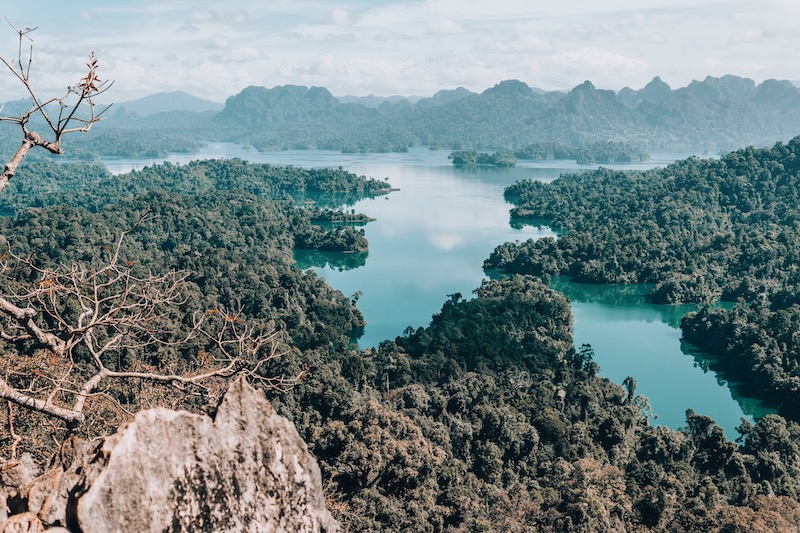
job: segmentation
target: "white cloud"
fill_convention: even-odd
[[[205,23],[214,21],[217,17],[210,11],[205,9],[194,9],[191,11],[190,20],[194,23]]]
[[[341,9],[334,9],[330,14],[330,19],[333,24],[337,26],[346,26],[350,25],[350,16],[347,10]]]
[[[168,3],[149,0],[133,3],[70,3],[45,0],[48,6],[32,19],[27,5],[9,2],[5,15],[16,24],[40,26],[34,37],[37,81],[45,91],[61,91],[84,66],[86,53],[95,49],[105,72],[118,80],[112,91],[115,99],[130,99],[158,89],[158,84],[199,88],[198,95],[222,101],[245,84],[297,83],[323,85],[340,94],[431,94],[439,89],[461,86],[480,91],[512,77],[546,89],[566,89],[588,78],[600,88],[640,87],[657,74],[675,88],[710,74],[732,73],[760,80],[769,77],[800,80],[800,63],[793,57],[800,44],[795,22],[800,18],[800,3],[788,0],[627,0],[551,2],[521,2],[517,0],[433,0],[331,3],[323,0],[280,0],[258,3],[230,0],[225,5],[209,0],[175,0]],[[16,44],[13,34],[4,40],[0,32],[0,55],[15,57]],[[164,55],[175,55],[183,69],[176,73],[175,62],[164,62]],[[0,78],[0,89],[14,84]],[[137,78],[137,67],[149,75]],[[112,63],[124,71],[110,72]]]
[[[338,57],[332,54],[323,54],[303,64],[282,64],[275,72],[277,84],[292,83],[307,85],[327,86],[334,94],[360,94],[359,88],[366,86],[375,87],[374,94],[388,94],[393,90],[408,83],[408,77],[415,77],[419,74],[413,61],[394,61],[362,57]],[[335,83],[329,82],[337,79]]]
[[[641,61],[618,54],[605,51],[594,47],[580,49],[561,52],[554,56],[554,63],[569,69],[592,71],[606,70],[613,71],[618,74],[622,71],[637,71],[647,66]]]
[[[227,54],[226,59],[231,62],[253,62],[267,59],[265,52],[260,49],[252,47],[239,47],[233,49]]]
[[[403,33],[388,31],[384,32],[378,33],[372,36],[372,40],[377,41],[393,41],[412,40],[416,39],[413,36],[406,33]]]
[[[533,35],[515,35],[510,38],[503,38],[496,40],[490,45],[492,50],[499,53],[511,53],[538,54],[552,51],[552,47],[549,41]]]
[[[324,37],[324,40],[328,42],[349,43],[353,43],[358,40],[355,34],[351,33],[345,33],[341,34],[329,34]]]
[[[215,34],[206,43],[208,47],[215,49],[224,49],[229,47],[230,41],[228,37],[224,35],[220,34]]]
[[[299,32],[286,32],[284,33],[279,34],[279,37],[292,40],[297,39],[303,39],[310,38],[310,35]]]
[[[249,17],[247,11],[239,11],[229,16],[229,20],[232,24],[239,25],[247,24],[249,21]]]
[[[443,20],[433,24],[429,27],[428,32],[434,35],[454,35],[462,33],[465,31],[463,26],[450,20]]]
[[[159,85],[162,80],[159,76],[154,76],[150,73],[146,72],[145,68],[132,58],[121,58],[109,66],[109,74],[116,84],[123,86],[135,84],[145,84],[149,91],[158,91],[155,87]],[[112,92],[110,96],[114,97]]]
[[[562,88],[571,88],[585,80],[591,80],[596,87],[603,88],[614,88],[620,80],[629,79],[646,80],[649,75],[649,66],[639,59],[593,47],[560,52],[538,65],[543,71],[555,71],[565,75]],[[641,86],[641,82],[633,85]]]

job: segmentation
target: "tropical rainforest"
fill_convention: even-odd
[[[707,340],[709,348],[773,384],[780,393],[789,395],[798,352],[791,332],[798,316],[794,253],[799,140],[767,150],[743,149],[717,161],[692,159],[649,173],[597,172],[566,176],[549,185],[520,183],[506,193],[518,206],[513,216],[547,218],[566,231],[565,237],[501,246],[486,263],[509,274],[481,284],[472,298],[451,294],[428,325],[360,351],[353,342],[364,323],[355,295],[345,296],[294,262],[294,248],[362,253],[369,247],[358,226],[369,220],[341,209],[366,196],[387,193],[387,184],[338,169],[314,170],[251,164],[238,160],[158,165],[114,177],[99,163],[28,162],[0,197],[0,230],[11,252],[41,266],[79,261],[99,265],[119,235],[133,227],[120,251],[133,267],[149,271],[182,270],[189,274],[185,310],[237,309],[243,318],[269,322],[281,335],[282,355],[260,370],[267,375],[303,376],[290,390],[266,390],[275,407],[294,422],[321,466],[330,508],[348,531],[790,531],[800,520],[800,425],[779,415],[768,415],[753,425],[743,421],[735,443],[709,418],[689,411],[682,431],[649,425],[648,401],[637,393],[634,376],[619,386],[600,376],[590,346],[574,346],[569,301],[545,283],[550,275],[563,274],[598,282],[654,282],[653,298],[668,301],[742,300],[730,311],[708,308],[684,320],[685,335]],[[92,435],[110,431],[127,413],[167,396],[154,385],[130,383],[104,391],[115,402],[79,431]],[[22,447],[45,459],[67,428],[50,428],[35,416],[16,419]],[[128,365],[152,365],[197,357],[192,345],[125,353]],[[26,268],[4,273],[11,285],[35,282],[35,273]],[[34,352],[23,370],[7,359],[2,370],[7,377],[34,370],[39,357]],[[210,408],[188,399],[181,406],[194,410]],[[153,215],[137,224],[142,211]]]
[[[606,141],[597,141],[582,147],[574,147],[555,142],[541,142],[533,143],[522,148],[515,150],[514,156],[520,159],[540,160],[563,159],[575,159],[578,164],[588,164],[599,163],[603,164],[640,162],[648,160],[651,155],[639,147],[627,143]]]
[[[517,162],[517,158],[509,152],[496,152],[491,154],[482,152],[478,152],[474,150],[465,150],[461,151],[454,151],[447,157],[457,166],[488,165],[488,166],[511,167],[515,166]]]
[[[707,307],[683,319],[682,328],[686,339],[720,356],[719,365],[741,376],[743,381],[778,405],[784,415],[799,420],[800,362],[797,340],[800,288],[797,265],[800,260],[798,185],[800,178],[800,137],[767,149],[744,148],[717,159],[692,158],[649,172],[618,172],[605,169],[563,176],[551,183],[520,182],[505,190],[506,197],[516,205],[511,214],[518,222],[528,219],[545,220],[566,232],[560,238],[502,244],[485,262],[485,267],[511,273],[550,276],[563,275],[591,283],[652,283],[651,300],[664,303],[697,302],[712,304],[720,301],[737,302],[733,309]]]

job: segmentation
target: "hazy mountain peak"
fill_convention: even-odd
[[[575,87],[572,91],[591,91],[596,90],[596,89],[592,82],[588,80],[586,80],[581,84]]]
[[[223,108],[223,104],[199,98],[182,91],[174,91],[158,93],[134,100],[115,104],[116,112],[121,112],[134,113],[142,116],[146,116],[162,112],[177,111],[190,111],[194,112],[219,111]]]
[[[432,98],[434,100],[445,101],[443,100],[451,101],[473,95],[474,93],[463,87],[461,85],[455,89],[447,90],[441,90],[434,94]]]
[[[719,100],[724,99],[731,100],[741,100],[748,99],[754,96],[756,89],[755,83],[752,79],[739,77],[734,75],[726,75],[720,78],[708,76],[702,81],[693,80],[684,90],[696,97],[707,100]]]
[[[421,107],[430,106],[446,105],[473,95],[476,94],[463,87],[457,87],[459,88],[447,90],[441,90],[435,93],[432,97],[420,99],[416,104]]]
[[[343,104],[325,87],[293,85],[282,85],[269,88],[251,86],[246,88],[238,94],[228,98],[224,108],[218,117],[224,121],[237,122],[251,127],[256,125],[260,127],[266,124],[283,124],[306,120],[318,120],[324,116],[330,118],[337,117],[341,119],[364,116],[373,116],[377,111],[358,104]]]
[[[669,85],[662,80],[659,76],[655,76],[644,88],[637,92],[638,97],[644,100],[658,103],[669,99],[672,94],[672,91]]]
[[[800,125],[800,90],[786,81],[768,80],[756,87],[751,79],[728,75],[717,78],[710,76],[673,91],[658,75],[639,90],[626,88],[617,92],[596,88],[591,81],[585,81],[567,92],[550,92],[540,97],[524,82],[513,79],[503,81],[477,95],[462,87],[440,91],[413,104],[402,97],[352,97],[354,101],[346,103],[332,96],[328,88],[287,85],[270,88],[250,86],[228,99],[223,111],[211,117],[179,117],[188,133],[218,131],[227,138],[244,138],[260,148],[319,147],[348,150],[402,150],[414,145],[504,148],[534,139],[579,145],[601,140],[634,138],[643,145],[682,149],[698,145],[710,150],[729,149],[735,145],[758,144],[789,137]],[[150,128],[159,120],[160,127],[176,129],[179,118],[167,116],[147,123]],[[209,120],[208,127],[198,127],[202,120]],[[217,121],[224,127],[215,129]]]
[[[671,90],[670,86],[659,77],[661,76],[656,76],[642,89],[647,90]]]
[[[413,96],[402,96],[398,95],[384,96],[378,96],[370,93],[368,96],[360,96],[350,95],[338,96],[337,99],[344,104],[358,104],[372,108],[379,108],[385,104],[392,105],[401,104],[403,101],[411,103],[418,101],[421,97]]]
[[[753,101],[760,104],[780,107],[782,106],[795,108],[800,107],[800,90],[792,82],[785,80],[768,79],[762,82],[757,88]]]
[[[517,80],[505,80],[491,88],[486,90],[483,94],[511,95],[515,94],[527,96],[531,96],[534,94],[530,87],[524,82]]]

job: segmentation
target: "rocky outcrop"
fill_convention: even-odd
[[[46,526],[62,526],[71,531],[93,532],[152,531],[278,532],[287,531],[327,532],[338,531],[338,525],[325,508],[319,468],[291,422],[277,414],[261,393],[240,379],[233,383],[221,402],[214,417],[161,409],[142,411],[114,435],[98,442],[89,443],[75,439],[65,442],[46,471],[33,479],[22,473],[13,484],[3,479],[8,519],[0,531],[41,531]],[[22,521],[32,524],[28,529],[21,529],[15,524]]]

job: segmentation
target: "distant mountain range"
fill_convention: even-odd
[[[113,104],[114,113],[131,114],[146,116],[164,112],[177,111],[187,111],[200,113],[209,111],[218,112],[224,108],[224,104],[198,98],[182,91],[153,94],[139,99]]]
[[[436,93],[431,97],[335,97],[325,88],[288,85],[271,88],[248,87],[222,104],[199,99],[185,93],[164,93],[115,105],[115,114],[98,129],[137,130],[148,129],[196,140],[218,140],[242,142],[264,150],[295,148],[323,148],[350,151],[402,151],[415,144],[450,149],[517,149],[534,143],[553,142],[580,147],[595,142],[623,142],[649,150],[725,151],[748,145],[768,145],[800,135],[800,89],[789,81],[767,80],[759,84],[750,79],[729,75],[719,78],[709,77],[675,90],[657,77],[640,90],[625,88],[617,92],[598,89],[589,81],[563,92],[546,92],[516,80],[506,80],[478,94],[461,87]]]

